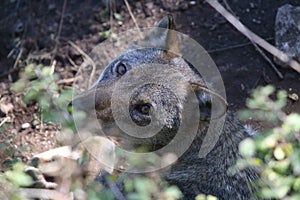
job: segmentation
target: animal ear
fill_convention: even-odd
[[[175,30],[175,26],[174,21],[172,15],[169,14],[167,15],[160,20],[156,25],[156,27],[162,28]]]
[[[137,46],[140,46],[144,48],[157,48],[165,50],[172,54],[179,55],[179,45],[178,40],[177,33],[175,30],[175,26],[174,21],[172,15],[166,15],[165,17],[160,20],[152,30],[148,33],[146,33],[146,36],[141,40],[137,42]]]
[[[204,85],[199,83],[190,83],[198,99],[198,101],[200,112],[200,120],[204,121],[208,121],[212,119],[217,119],[223,116],[226,112],[228,108],[228,104],[226,100],[221,96],[213,91],[209,89]]]

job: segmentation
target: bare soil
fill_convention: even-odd
[[[9,141],[10,147],[0,148],[0,163],[10,158],[18,158],[25,161],[32,155],[55,147],[56,143],[55,136],[59,128],[51,124],[32,124],[35,120],[39,121],[38,108],[35,104],[27,106],[21,102],[22,94],[14,94],[11,90],[12,83],[17,80],[19,73],[28,62],[36,62],[48,65],[54,60],[58,61],[54,70],[60,74],[61,80],[72,80],[83,60],[83,56],[69,45],[67,41],[72,41],[88,54],[95,46],[105,40],[102,33],[110,29],[117,33],[136,27],[123,1],[117,1],[107,5],[106,1],[92,0],[85,1],[73,0],[68,0],[64,14],[59,41],[55,39],[58,33],[64,1],[58,0],[53,1],[45,0],[38,1],[20,0],[6,0],[0,6],[0,68],[0,103],[1,107],[0,118],[0,123],[4,121],[0,128],[0,141]],[[152,26],[167,13],[171,13],[175,18],[178,31],[188,35],[197,41],[206,49],[217,65],[222,75],[231,109],[235,111],[245,108],[246,99],[250,96],[251,90],[261,85],[271,84],[275,85],[277,90],[284,89],[291,93],[300,94],[300,75],[290,69],[278,67],[285,77],[280,79],[265,60],[255,49],[251,43],[219,15],[216,11],[203,1],[144,0],[132,1],[128,1],[140,27]],[[296,0],[253,0],[249,1],[227,0],[227,3],[242,22],[261,37],[274,44],[274,31],[275,17],[278,7],[287,3],[300,6],[300,2]],[[300,102],[289,100],[285,112],[300,112]],[[122,16],[122,20],[117,20],[115,16],[110,17],[109,10]],[[259,123],[255,123],[256,128],[260,129],[264,127]],[[72,85],[72,81],[66,81],[65,85]]]

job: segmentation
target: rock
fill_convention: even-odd
[[[300,7],[295,7],[289,4],[286,4],[279,8],[276,16],[275,27],[275,44],[277,48],[284,52],[288,55],[299,61],[300,61]],[[279,64],[284,65],[277,60],[274,60]]]
[[[291,100],[296,101],[300,100],[299,99],[299,96],[295,93],[291,93],[293,94],[289,94],[288,96]]]
[[[12,111],[14,107],[13,104],[9,103],[4,103],[0,102],[0,111],[7,115],[8,113]]]
[[[26,129],[30,127],[31,127],[30,123],[24,123],[21,125],[22,129]]]

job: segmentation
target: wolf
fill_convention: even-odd
[[[93,110],[97,119],[101,125],[101,129],[106,135],[113,136],[120,139],[119,146],[129,151],[138,149],[139,153],[158,151],[170,143],[176,143],[175,149],[183,149],[181,142],[186,139],[193,139],[182,155],[176,157],[168,167],[162,172],[162,176],[171,184],[177,185],[183,193],[183,199],[194,199],[199,193],[216,196],[220,200],[243,199],[255,199],[251,185],[258,177],[258,172],[251,168],[240,171],[234,174],[228,173],[229,168],[235,165],[237,159],[241,157],[238,148],[240,141],[252,135],[227,107],[226,100],[211,90],[192,64],[181,57],[178,38],[174,32],[175,28],[174,21],[171,15],[166,15],[145,38],[135,42],[126,50],[108,64],[92,88],[74,98],[73,105],[75,109],[89,113]],[[199,157],[199,150],[204,143],[212,117],[212,98],[218,99],[221,106],[217,106],[225,120],[224,125],[210,151],[205,157]],[[196,128],[194,133],[188,129],[184,129],[182,137],[172,142],[184,121],[192,120]],[[153,129],[159,127],[157,134],[146,137],[151,128],[146,128],[153,123]],[[191,108],[186,116],[182,115],[191,103],[197,105]],[[136,131],[132,129],[125,129],[133,125],[144,131]],[[123,119],[123,129],[115,122]],[[130,83],[136,81],[143,84],[139,86]],[[148,81],[149,78],[161,81]],[[127,75],[131,78],[124,79]]]

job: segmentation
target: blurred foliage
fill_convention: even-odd
[[[111,175],[105,178],[106,180],[105,182],[109,184],[110,189],[105,188],[102,184],[98,183],[97,187],[94,183],[93,187],[88,190],[88,199],[104,199],[111,200],[116,199],[115,196],[119,196],[118,200],[119,199],[136,200],[144,199],[142,200],[150,200],[155,199],[162,200],[176,200],[181,198],[182,194],[179,189],[175,186],[171,186],[165,181],[157,177],[151,177],[146,175],[140,174],[130,175],[132,174],[122,174],[117,176]],[[124,194],[124,197],[120,197],[120,196]]]
[[[112,32],[112,30],[110,29],[106,31],[103,31],[100,33],[103,38],[105,39],[109,39],[116,40],[118,37],[116,33]]]
[[[58,139],[72,137],[74,132],[76,132],[75,125],[70,114],[72,113],[72,107],[67,105],[72,101],[72,89],[63,86],[58,84],[59,77],[52,67],[34,64],[29,64],[20,75],[20,79],[14,83],[12,90],[17,93],[23,93],[23,102],[27,105],[37,104],[39,108],[39,112],[44,123],[53,123],[61,126],[61,132],[57,137]],[[85,191],[89,200],[104,199],[110,200],[115,199],[116,191],[125,194],[126,199],[130,200],[147,199],[154,199],[175,200],[180,198],[182,194],[178,188],[174,186],[170,186],[167,182],[158,178],[154,179],[146,175],[142,177],[140,176],[127,176],[127,174],[123,174],[121,175],[123,187],[120,192],[118,187],[110,188],[104,187],[103,183],[98,182],[98,183],[93,182],[89,184],[87,188],[83,188],[74,181],[72,188],[73,193],[76,197],[76,192]],[[0,182],[11,184],[15,190],[20,187],[27,187],[32,185],[32,180],[24,171],[24,164],[17,160],[12,159],[7,162],[6,171],[2,174],[0,174]],[[111,185],[115,185],[119,178],[113,175],[109,175]],[[17,194],[9,196],[10,199],[20,199]],[[0,143],[0,150],[6,148],[6,143]],[[121,15],[115,15],[115,17],[121,19]],[[111,32],[106,37],[112,37]]]
[[[59,78],[58,74],[54,72],[54,67],[45,66],[33,64],[30,64],[24,68],[26,69],[20,75],[20,79],[13,84],[12,90],[17,93],[21,92],[24,93],[23,102],[28,105],[32,103],[37,103],[39,107],[41,116],[44,123],[50,122],[58,124],[62,124],[63,127],[68,126],[74,128],[73,123],[70,116],[68,112],[71,108],[67,105],[72,101],[73,90],[70,88],[66,88],[61,85],[57,84]]]
[[[22,198],[19,191],[18,190],[19,187],[25,187],[30,186],[33,182],[32,178],[24,172],[25,170],[25,166],[23,163],[19,162],[14,164],[10,170],[5,171],[5,173],[1,173],[0,176],[0,199],[21,200],[25,198]]]
[[[105,39],[109,39],[116,40],[118,38],[117,34],[113,32],[111,28],[110,29],[100,32],[100,35]],[[109,20],[110,16],[110,11],[107,9],[103,10],[99,13],[99,21],[103,22]],[[113,12],[111,17],[113,16],[118,23],[121,24],[122,24],[123,19],[122,15],[116,12]]]
[[[287,100],[287,94],[285,91],[281,90],[275,93],[275,88],[272,86],[267,86],[256,89],[252,94],[252,98],[247,101],[248,110],[241,111],[239,114],[241,118],[248,119],[250,117],[274,125],[274,127],[263,131],[252,138],[248,138],[242,141],[239,146],[239,150],[243,158],[238,160],[234,170],[241,170],[248,167],[254,167],[258,169],[262,178],[254,184],[256,188],[258,188],[257,196],[266,199],[276,199],[295,200],[300,199],[300,117],[299,113],[294,113],[286,114],[283,110]]]
[[[8,170],[4,173],[6,177],[14,186],[21,187],[25,187],[30,186],[33,182],[33,181],[30,176],[25,173],[25,166],[23,163],[19,162],[15,164],[14,164],[11,170]]]
[[[200,194],[196,196],[195,200],[217,200],[217,197],[209,195],[201,194]]]
[[[155,179],[153,179],[142,177],[138,177],[134,179],[127,179],[125,182],[125,189],[128,193],[128,194],[126,199],[130,200],[134,200],[145,199],[145,200],[158,199],[175,200],[180,198],[182,194],[176,186],[170,186],[165,182],[155,182]]]
[[[283,109],[286,104],[287,94],[285,91],[278,91],[276,94],[274,86],[267,86],[256,89],[253,93],[251,98],[246,102],[249,109],[239,112],[241,119],[247,119],[251,118],[272,124],[274,127],[245,140],[240,143],[239,148],[242,158],[238,160],[236,166],[230,170],[234,171],[242,170],[248,167],[254,167],[258,169],[261,176],[261,180],[256,182],[257,194],[260,198],[296,200],[300,198],[300,115],[297,113],[286,114]],[[72,89],[57,84],[59,77],[54,71],[53,67],[31,64],[24,69],[19,79],[13,86],[13,91],[24,93],[23,100],[25,104],[29,105],[34,103],[38,104],[40,113],[44,122],[51,122],[61,125],[63,132],[73,133],[76,129],[73,121],[70,116],[71,108],[67,105],[72,99]],[[124,174],[123,180],[124,190],[119,192],[125,192],[126,199],[132,200],[139,199],[162,199],[171,200],[180,199],[182,195],[177,187],[168,185],[164,180],[146,176],[136,176],[130,177]],[[0,176],[0,180],[1,184],[6,183],[14,188],[27,186],[32,184],[32,180],[24,172],[24,165],[13,160],[7,163],[10,169]],[[90,184],[85,191],[89,199],[114,199],[115,191],[106,187],[100,183]],[[216,199],[215,197],[202,195],[201,194],[196,197],[197,200],[206,199]],[[111,175],[110,180],[115,186],[119,178]],[[6,143],[0,143],[0,150],[6,148]],[[18,199],[16,195],[10,199]]]

